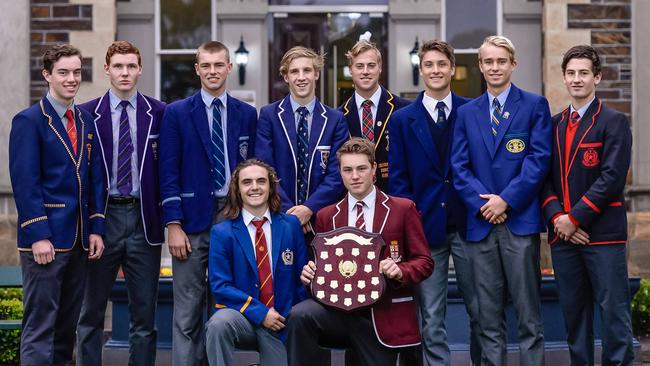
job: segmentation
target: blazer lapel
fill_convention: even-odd
[[[519,89],[513,84],[511,84],[511,89],[507,99],[504,105],[496,138],[495,139],[495,151],[500,145],[502,140],[504,136],[509,129],[512,120],[516,118],[516,114],[520,104],[521,94]]]
[[[153,120],[153,116],[151,113],[152,108],[149,102],[145,99],[143,95],[138,92],[137,95],[137,114],[136,118],[137,128],[137,141],[139,176],[140,180],[142,177],[142,169],[147,147],[148,138]]]
[[[374,216],[373,223],[373,233],[382,233],[389,216],[390,210],[388,204],[389,196],[375,187],[376,191],[376,196]]]
[[[47,99],[48,98],[43,98],[40,103],[42,113],[48,121],[48,124],[53,132],[58,138],[66,150],[74,166],[76,166],[75,158],[73,152],[71,143],[66,131],[59,117],[56,112]]]
[[[279,105],[279,111],[277,114],[278,118],[285,133],[285,137],[287,138],[287,143],[292,153],[295,163],[297,147],[297,138],[296,123],[288,94],[283,101]]]
[[[233,232],[235,236],[237,242],[240,246],[245,255],[248,262],[253,272],[257,274],[257,265],[255,257],[255,253],[253,251],[253,244],[251,241],[248,230],[244,224],[241,214],[237,219],[233,221]]]
[[[239,138],[241,126],[239,122],[239,106],[231,96],[227,94],[227,103],[226,101],[227,109],[226,113],[227,115],[227,135],[226,137],[228,154],[231,172],[235,170],[238,161],[237,157],[239,153]]]
[[[570,107],[564,110],[561,115],[561,118],[557,125],[555,133],[556,135],[556,147],[558,150],[558,154],[561,171],[564,172],[565,167],[565,149],[566,131],[566,127],[568,123],[568,119],[570,114]]]
[[[313,153],[317,146],[319,145],[323,132],[327,125],[328,118],[325,110],[318,99],[316,99],[315,107],[314,107],[311,126],[309,136],[309,145],[310,153],[313,159]]]
[[[77,137],[77,151],[75,163],[78,169],[83,156],[87,148],[86,143],[86,139],[85,122],[82,117],[81,110],[76,105],[74,106],[75,112],[74,111],[75,118],[75,122]]]
[[[113,146],[112,119],[110,108],[110,99],[108,91],[100,100],[97,105],[94,112],[96,116],[94,121],[96,130],[99,136],[99,139],[103,153],[106,172],[107,172],[108,181],[109,183],[112,176]]]
[[[474,113],[474,120],[477,128],[480,132],[483,139],[485,145],[493,160],[495,153],[495,148],[494,135],[492,134],[489,113],[489,100],[487,92],[481,96],[476,105],[476,109]],[[473,126],[467,126],[470,130]]]
[[[457,95],[452,92],[452,107],[450,115],[447,117],[447,121],[449,130],[449,142],[447,148],[447,156],[450,157],[451,155],[451,151],[454,139],[453,136],[455,126],[455,122],[457,114],[457,111],[460,105],[460,99]],[[449,170],[451,169],[450,159],[441,162],[441,166],[443,167],[443,176],[448,178],[449,174]]]
[[[351,136],[361,136],[362,134],[358,112],[356,105],[355,94],[353,94],[346,102],[343,106],[343,111],[346,118]]]
[[[388,124],[390,118],[395,108],[393,101],[394,97],[389,91],[382,87],[380,87],[382,92],[376,114],[374,131],[375,133],[375,146],[377,149],[379,142],[383,137],[386,131]]]
[[[210,129],[208,124],[205,104],[203,102],[200,92],[197,92],[194,96],[192,101],[191,118],[192,121],[206,152],[207,156],[210,157],[211,155],[211,144]]]
[[[332,218],[332,228],[335,229],[342,227],[348,226],[348,197],[346,194],[345,197],[336,204],[336,211]]]
[[[428,156],[429,160],[433,162],[434,169],[440,171],[438,162],[440,161],[439,155],[432,139],[429,125],[428,112],[422,103],[424,92],[421,92],[417,99],[415,100],[414,105],[417,111],[408,117],[409,119],[409,124],[412,131],[418,142],[422,145],[423,149]]]
[[[579,123],[578,128],[572,142],[570,153],[569,171],[576,157],[577,152],[579,144],[583,141],[587,133],[588,133],[595,123],[596,117],[600,112],[601,107],[601,103],[596,97],[580,120]]]
[[[272,248],[272,259],[273,267],[272,272],[275,273],[275,270],[280,259],[281,248],[284,241],[285,232],[283,223],[279,221],[281,220],[280,216],[276,214],[272,214],[271,231],[271,239],[273,243]]]

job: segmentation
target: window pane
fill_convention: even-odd
[[[496,11],[497,7],[496,0],[446,0],[446,12],[445,16],[447,20],[446,27],[446,37],[448,42],[456,49],[471,48],[478,48],[486,36],[497,34],[497,16]]]
[[[210,0],[160,0],[161,12],[160,26],[161,44],[161,49],[195,49],[202,43],[211,39],[211,11]]]
[[[269,5],[386,5],[390,2],[387,0],[323,0],[269,0]]]
[[[168,103],[187,97],[199,90],[200,86],[200,81],[194,70],[195,55],[161,55],[161,99]]]

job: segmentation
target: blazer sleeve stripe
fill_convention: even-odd
[[[168,202],[178,200],[180,201],[181,199],[182,198],[178,196],[175,196],[167,198],[161,202],[161,205],[164,205]]]
[[[40,216],[26,221],[21,224],[21,228],[23,228],[29,225],[40,221],[46,220],[49,218],[46,216]]]
[[[586,203],[591,209],[597,213],[601,213],[601,210],[591,201],[585,196],[583,196],[582,199],[582,201]]]
[[[558,197],[554,195],[549,197],[543,202],[542,207],[543,208],[549,203],[554,200],[558,200]]]
[[[242,314],[249,305],[252,300],[252,297],[250,296],[249,295],[246,301],[239,311]]]

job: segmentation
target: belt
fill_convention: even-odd
[[[137,203],[139,200],[138,198],[131,196],[109,196],[108,202],[110,204],[125,205]]]

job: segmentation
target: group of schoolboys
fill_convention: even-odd
[[[594,96],[602,76],[599,56],[589,45],[568,49],[562,64],[563,77],[571,104],[552,119],[546,98],[520,89],[510,81],[517,64],[514,45],[504,36],[489,36],[479,48],[479,65],[488,90],[473,101],[453,94],[450,87],[455,71],[454,49],[444,41],[425,41],[419,52],[419,69],[425,88],[411,104],[381,86],[382,55],[374,44],[362,39],[346,54],[356,91],[337,111],[315,98],[315,87],[324,63],[323,56],[300,45],[284,53],[279,71],[291,92],[284,98],[257,110],[226,93],[226,81],[232,68],[229,51],[221,42],[206,42],[197,49],[195,69],[202,85],[198,93],[168,105],[136,91],[142,68],[139,50],[129,42],[117,41],[108,48],[104,69],[112,85],[105,95],[80,105],[74,99],[81,83],[81,53],[69,44],[47,49],[42,64],[49,91],[40,102],[14,116],[10,140],[10,171],[18,213],[18,240],[24,285],[24,312],[20,359],[24,365],[70,365],[76,343],[76,365],[102,364],[103,322],[109,295],[120,267],[125,276],[129,300],[129,365],[154,365],[156,352],[155,312],[164,228],[173,263],[173,365],[231,365],[236,348],[256,348],[262,365],[329,365],[329,353],[321,347],[332,342],[350,348],[349,363],[363,365],[395,365],[399,357],[404,364],[449,365],[451,360],[445,324],[450,256],[469,319],[472,364],[506,365],[505,309],[509,298],[516,312],[521,365],[544,365],[544,343],[540,303],[540,234],[547,226],[572,365],[594,364],[593,320],[596,309],[601,313],[602,364],[630,365],[633,359],[629,291],[626,262],[626,210],[622,193],[630,161],[631,134],[627,119]],[[319,269],[309,258],[305,237],[347,226],[379,234],[392,248],[383,250],[379,264],[388,286],[382,298],[370,308],[347,312],[322,305],[308,296],[308,287]],[[213,300],[206,298],[206,271]],[[213,309],[206,323],[206,304]]]

